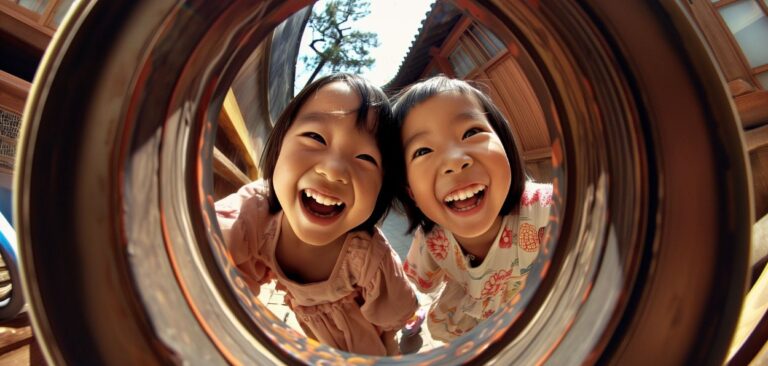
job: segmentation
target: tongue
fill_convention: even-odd
[[[333,205],[330,206],[321,204],[317,202],[313,199],[308,199],[306,203],[308,209],[314,213],[323,216],[327,216],[335,213],[339,206]]]
[[[474,205],[477,204],[479,198],[479,194],[474,196],[463,200],[453,201],[452,204],[453,207],[459,209],[463,209]]]

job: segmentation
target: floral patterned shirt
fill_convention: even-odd
[[[527,182],[522,197],[518,213],[503,217],[501,228],[482,263],[476,267],[472,267],[452,233],[436,225],[426,236],[420,228],[416,232],[404,265],[405,275],[423,292],[437,291],[444,282],[445,286],[436,302],[431,305],[427,322],[432,338],[447,342],[469,331],[480,321],[489,317],[501,306],[512,301],[525,285],[525,280],[539,251],[549,217],[552,198],[552,184]]]

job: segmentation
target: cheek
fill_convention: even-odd
[[[423,164],[414,163],[416,164],[410,164],[406,166],[406,179],[409,185],[417,184],[424,181],[426,177],[427,173],[427,167]]]
[[[366,206],[374,206],[378,198],[378,196],[382,187],[383,177],[379,174],[370,173],[372,174],[365,174],[360,176],[357,180],[359,183],[357,188],[359,192],[363,195],[367,204]]]
[[[276,169],[276,171],[272,178],[272,183],[274,188],[274,192],[278,201],[284,204],[286,199],[287,199],[286,195],[288,194],[289,189],[286,183],[287,179],[284,174],[278,172],[280,171]]]
[[[499,174],[510,175],[511,173],[509,160],[503,150],[496,152],[493,156],[492,162],[494,170],[498,171]]]
[[[427,179],[426,175],[411,174],[409,171],[408,176],[408,181],[409,189],[411,197],[415,203],[419,206],[423,206],[428,203],[426,199],[433,195],[433,188],[431,184],[431,180]]]
[[[289,158],[287,159],[286,155],[281,155],[277,160],[275,164],[275,168],[273,173],[272,180],[275,192],[279,200],[284,199],[283,195],[288,194],[291,187],[296,181],[295,173],[295,169],[292,169],[292,165]]]
[[[419,182],[420,182],[415,175],[410,167],[408,167],[406,171],[406,181],[408,185],[409,189],[412,193],[412,195],[420,190],[420,186]]]
[[[383,178],[384,177],[378,176],[366,182],[364,182],[364,186],[368,187],[369,192],[370,190],[370,195],[372,196],[374,201],[376,201],[380,192],[382,188],[382,184]]]
[[[488,149],[491,164],[496,168],[500,170],[505,170],[507,174],[511,174],[509,167],[509,160],[502,144],[500,140],[493,140]]]
[[[275,163],[273,171],[273,179],[282,174],[280,173],[285,170],[284,167],[290,166],[290,149],[284,144],[279,151]]]
[[[512,175],[508,159],[506,155],[503,150],[501,152],[495,155],[495,159],[493,159],[493,164],[492,171],[493,173],[502,185],[502,187],[505,186],[504,192],[507,192],[512,181]]]

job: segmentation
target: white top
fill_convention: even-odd
[[[515,297],[524,287],[527,274],[539,253],[549,216],[552,199],[552,185],[527,182],[521,200],[519,213],[504,216],[500,230],[482,263],[476,267],[472,267],[452,233],[436,225],[426,236],[420,228],[416,232],[404,266],[405,273],[420,291],[429,292],[439,289],[441,284],[445,282],[445,287],[437,301],[431,307],[427,323],[433,338],[447,342],[469,331],[480,321],[489,317],[502,305],[515,301]]]

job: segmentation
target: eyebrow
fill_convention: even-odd
[[[296,120],[309,121],[324,121],[331,118],[337,118],[342,117],[346,115],[352,114],[357,112],[357,109],[353,110],[345,111],[339,111],[323,112],[315,111],[301,114],[296,117]]]
[[[474,120],[479,119],[486,119],[486,117],[485,117],[487,113],[481,112],[474,110],[470,111],[467,111],[461,112],[454,117],[453,120],[454,122],[467,120],[470,119]]]
[[[452,124],[468,120],[477,120],[482,119],[488,121],[485,117],[487,113],[481,112],[474,110],[458,112],[450,121]],[[419,137],[428,133],[428,131],[421,131],[410,137],[403,143],[403,147],[406,148],[415,140]]]

